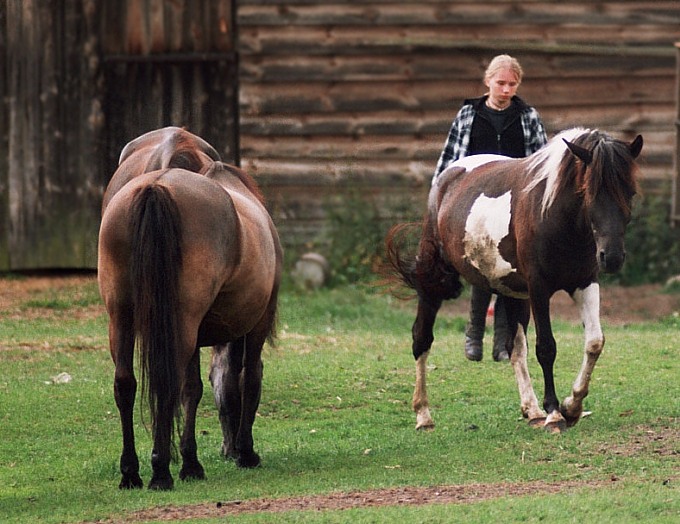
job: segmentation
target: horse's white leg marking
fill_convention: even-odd
[[[527,341],[525,332],[520,324],[515,337],[513,349],[511,357],[511,361],[515,374],[520,396],[521,406],[521,410],[524,417],[529,419],[529,421],[545,419],[546,415],[539,406],[538,401],[533,388],[527,365]]]
[[[600,292],[598,283],[594,283],[583,290],[577,290],[572,296],[579,306],[585,331],[585,339],[584,356],[582,365],[573,385],[572,395],[563,401],[562,411],[573,425],[581,415],[583,407],[583,400],[588,394],[592,373],[598,359],[603,350],[605,341],[600,322]]]
[[[434,422],[430,414],[429,408],[429,404],[426,387],[427,359],[429,355],[429,351],[420,355],[416,362],[416,382],[413,397],[412,405],[417,417],[416,429],[434,429]]]

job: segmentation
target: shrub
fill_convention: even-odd
[[[418,220],[421,212],[408,197],[394,199],[379,206],[376,197],[360,195],[357,190],[349,190],[340,195],[341,203],[326,204],[327,228],[317,243],[319,251],[325,254],[331,267],[330,286],[373,280],[384,257],[384,240],[389,228],[398,222]],[[383,215],[389,212],[389,217]]]
[[[650,283],[663,283],[671,276],[680,274],[680,228],[672,226],[670,222],[670,199],[666,191],[646,197],[636,204],[633,214],[633,218],[626,231],[626,243],[627,255],[623,270],[619,274],[605,277],[602,281],[626,285],[636,285]]]

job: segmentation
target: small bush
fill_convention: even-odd
[[[384,205],[382,209],[389,209],[390,217],[400,217],[396,219],[382,216],[375,197],[360,195],[357,191],[351,190],[341,196],[341,204],[327,205],[327,228],[326,233],[319,243],[324,245],[319,248],[320,252],[325,253],[331,267],[330,285],[335,286],[373,280],[384,257],[384,243],[387,232],[396,222],[410,221],[417,217],[419,212],[407,198]]]
[[[680,274],[680,228],[672,226],[670,222],[670,200],[666,191],[659,194],[647,196],[639,202],[634,209],[633,218],[627,229],[626,236],[626,244],[627,256],[623,269],[619,274],[605,277],[604,281],[629,286],[650,283],[663,283],[671,276]]]

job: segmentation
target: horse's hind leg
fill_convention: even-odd
[[[225,346],[218,346],[214,348],[210,375],[223,433],[222,453],[227,458],[233,458],[239,467],[251,468],[260,465],[260,458],[254,451],[252,430],[261,395],[262,370],[261,353],[265,338],[255,333],[251,333]]]
[[[260,463],[260,457],[254,450],[254,443],[252,431],[260,401],[263,372],[263,366],[261,358],[261,353],[266,337],[255,332],[251,332],[245,339],[245,352],[243,360],[243,371],[241,387],[241,415],[235,441],[236,462],[239,467],[250,468],[257,467]]]
[[[433,328],[438,310],[441,306],[442,301],[438,299],[431,300],[419,296],[416,318],[412,328],[413,343],[412,348],[414,357],[416,361],[416,382],[413,395],[412,406],[416,414],[416,430],[433,429],[435,425],[429,410],[429,402],[426,385],[427,361],[430,349],[434,339]]]
[[[115,365],[114,388],[114,397],[120,416],[122,430],[123,448],[120,460],[120,470],[122,475],[119,488],[124,489],[139,488],[143,487],[143,482],[139,474],[139,462],[135,447],[135,440],[133,422],[133,413],[137,384],[133,368],[134,332],[129,314],[110,312],[109,330],[110,350]]]
[[[529,372],[527,362],[528,345],[526,335],[530,313],[528,301],[504,297],[504,305],[508,323],[508,334],[512,341],[510,356],[511,363],[513,367],[520,396],[520,404],[522,415],[528,419],[530,425],[542,427],[546,419],[546,414],[539,406],[538,400],[535,394]]]
[[[599,285],[595,283],[582,290],[577,290],[573,297],[581,309],[581,315],[585,330],[585,345],[583,362],[572,389],[572,395],[564,400],[560,410],[565,419],[568,426],[572,426],[576,424],[581,416],[583,409],[583,401],[588,394],[591,377],[597,361],[604,347],[605,342],[600,322],[600,300]]]
[[[184,412],[184,427],[180,443],[180,451],[183,460],[183,464],[180,474],[180,479],[184,480],[193,479],[205,479],[204,469],[197,458],[197,446],[195,436],[196,411],[203,393],[203,384],[200,375],[200,348],[196,348],[189,362],[182,391],[182,401]]]
[[[223,436],[222,453],[225,458],[236,459],[235,442],[235,437],[237,433],[241,416],[241,397],[240,378],[243,367],[243,359],[244,341],[242,338],[226,345],[213,346],[210,376],[216,406],[218,410]]]

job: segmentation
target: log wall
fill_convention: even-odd
[[[675,67],[674,42],[680,39],[680,5],[675,1],[493,1],[393,0],[389,1],[241,0],[238,7],[240,66],[241,157],[243,166],[264,184],[284,239],[291,245],[311,240],[322,229],[328,205],[341,205],[344,190],[353,189],[378,201],[388,222],[394,200],[407,199],[422,207],[429,182],[451,122],[464,98],[483,94],[483,70],[494,55],[505,52],[518,57],[526,73],[519,94],[539,110],[550,134],[572,126],[598,127],[620,138],[631,139],[638,133],[644,134],[643,174],[646,187],[666,187],[672,176],[674,142]]]

